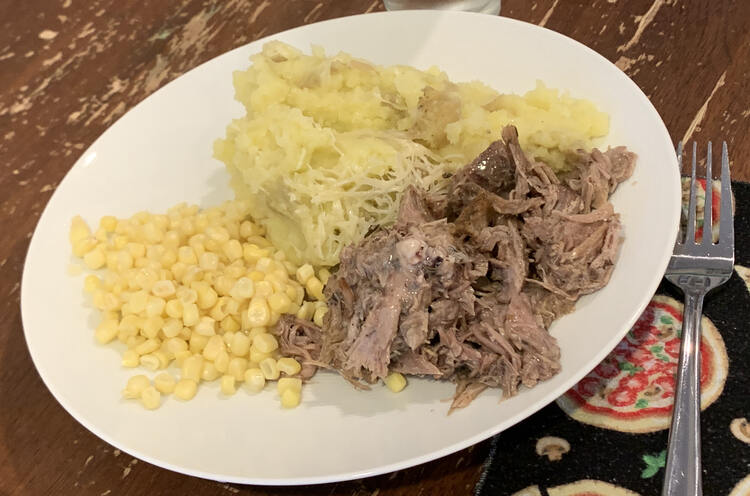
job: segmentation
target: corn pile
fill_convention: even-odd
[[[241,383],[252,393],[264,390],[267,381],[276,381],[282,407],[297,407],[301,397],[301,380],[295,376],[302,368],[295,359],[280,356],[277,339],[267,331],[284,314],[292,314],[320,325],[327,309],[322,291],[329,274],[324,268],[316,274],[311,265],[295,266],[264,237],[264,229],[248,220],[248,206],[240,200],[201,211],[197,206],[177,205],[162,215],[141,212],[126,220],[105,215],[94,233],[80,216],[73,219],[69,234],[73,253],[94,273],[85,277],[84,288],[103,317],[94,334],[98,342],[104,344],[117,340],[126,345],[121,364],[129,368],[141,367],[159,373],[151,380],[143,374],[132,376],[123,392],[123,397],[140,400],[147,409],[158,408],[163,394],[171,394],[182,400],[192,399],[202,381],[220,380],[220,389],[226,395],[234,394]],[[179,367],[179,379],[166,370],[172,362]]]

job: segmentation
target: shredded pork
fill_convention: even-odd
[[[338,270],[328,281],[325,290],[329,308],[322,329],[291,316],[282,316],[276,328],[283,353],[297,358],[305,364],[304,377],[310,377],[318,366],[335,369],[352,383],[365,387],[393,371],[455,382],[458,386],[452,408],[464,407],[487,387],[501,387],[505,396],[515,395],[520,385],[531,387],[560,371],[560,349],[547,328],[558,317],[573,310],[576,299],[603,287],[609,281],[621,241],[621,223],[608,198],[618,185],[632,174],[636,156],[622,147],[579,154],[575,170],[559,178],[549,167],[526,156],[519,145],[516,128],[507,126],[501,138],[452,177],[446,194],[437,196],[410,186],[404,194],[395,226],[376,230],[358,244],[343,249]]]

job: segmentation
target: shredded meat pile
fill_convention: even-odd
[[[623,147],[578,154],[576,169],[559,178],[546,164],[530,160],[521,149],[515,127],[505,127],[501,138],[451,178],[447,194],[435,195],[410,187],[404,194],[395,226],[375,231],[358,244],[343,249],[338,272],[328,280],[325,291],[329,307],[322,329],[291,316],[283,316],[275,330],[280,339],[282,352],[304,362],[303,377],[310,377],[319,366],[337,370],[352,383],[364,387],[393,371],[457,382],[457,389],[452,408],[464,407],[487,387],[502,387],[505,396],[515,395],[520,384],[531,387],[560,371],[560,351],[555,339],[546,330],[554,319],[572,310],[578,297],[602,288],[609,280],[621,240],[619,219],[608,199],[619,183],[631,176],[637,156]]]

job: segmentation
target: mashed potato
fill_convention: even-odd
[[[362,239],[373,225],[387,226],[394,221],[400,195],[408,184],[417,184],[424,188],[442,188],[447,175],[471,160],[499,136],[503,125],[515,124],[527,154],[545,162],[558,171],[566,169],[566,157],[577,148],[591,149],[593,139],[608,133],[608,117],[588,101],[573,98],[540,84],[524,95],[502,94],[479,82],[453,83],[437,67],[422,71],[406,66],[379,67],[342,53],[330,58],[318,47],[309,56],[281,42],[269,42],[253,59],[251,68],[234,73],[235,96],[246,107],[247,114],[228,125],[225,138],[215,142],[215,156],[226,164],[238,199],[249,201],[256,221],[265,226],[270,240],[296,262],[324,266],[336,265],[342,247]]]

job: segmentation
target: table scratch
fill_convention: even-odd
[[[660,7],[664,4],[664,0],[655,0],[653,3],[643,16],[637,17],[638,21],[638,26],[632,38],[627,42],[617,48],[617,52],[622,52],[627,50],[640,41],[640,38],[645,30],[654,19]]]

